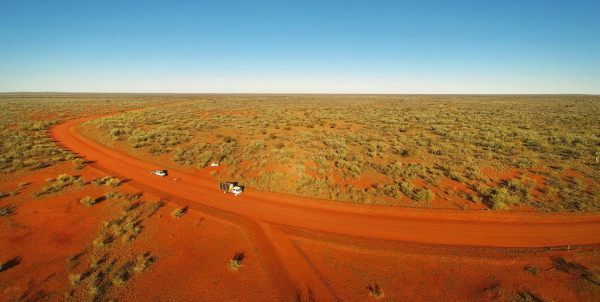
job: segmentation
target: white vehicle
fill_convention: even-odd
[[[168,175],[168,174],[167,170],[150,170],[150,173],[153,174],[158,175],[156,176],[164,177]]]
[[[220,166],[219,165],[219,163],[214,162],[209,165],[212,167]]]
[[[223,193],[232,193],[236,196],[237,196],[242,193],[243,193],[243,188],[242,186],[238,186],[238,183],[236,182],[228,182],[224,183],[219,183],[219,186],[222,191],[223,189]]]

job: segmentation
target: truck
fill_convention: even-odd
[[[219,183],[219,186],[223,193],[232,193],[236,196],[237,196],[243,192],[243,187],[238,185],[238,183],[236,182],[227,182],[223,183]]]

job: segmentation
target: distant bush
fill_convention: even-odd
[[[230,270],[234,271],[238,271],[243,265],[242,262],[245,257],[245,254],[243,253],[236,253],[233,258],[229,261]]]
[[[513,191],[515,192],[519,192],[525,194],[529,192],[530,188],[529,186],[520,181],[515,179],[512,179],[507,182],[507,184],[508,188]]]
[[[90,196],[87,196],[80,200],[80,204],[81,203],[88,206],[88,207],[91,206],[96,203],[96,199],[95,199]]]
[[[434,199],[435,198],[435,194],[429,189],[419,189],[415,194],[415,200],[421,202],[425,201],[428,202]]]
[[[185,209],[181,208],[177,208],[173,210],[171,214],[173,218],[178,218],[184,215],[186,211]]]
[[[518,197],[511,195],[509,191],[505,188],[500,188],[495,190],[490,199],[491,209],[498,210],[507,210],[509,206],[515,204],[518,199]]]
[[[112,235],[105,233],[93,241],[93,243],[94,247],[99,248],[103,248],[107,247],[114,241],[114,237]]]
[[[84,166],[84,161],[80,158],[76,158],[78,159],[74,159],[72,162],[74,166],[73,170],[81,170]]]
[[[74,286],[78,286],[81,281],[81,274],[70,274],[69,277],[70,283]]]
[[[111,176],[107,176],[105,177],[99,178],[91,181],[91,184],[98,186],[103,185],[113,187],[118,187],[121,183],[122,182],[118,179]]]
[[[0,217],[7,217],[11,215],[14,211],[14,207],[4,206],[2,207],[0,207]]]
[[[367,286],[367,288],[369,291],[371,296],[378,299],[384,297],[383,293],[377,283],[375,283],[375,284]]]

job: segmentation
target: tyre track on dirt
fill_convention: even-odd
[[[293,282],[298,291],[297,295],[297,299],[301,301],[339,301],[332,290],[313,267],[306,257],[301,253],[292,241],[289,235],[276,226],[271,225],[267,223],[258,223],[265,235],[270,238],[277,256],[279,260],[283,263],[288,275]]]
[[[189,210],[197,211],[212,218],[237,227],[248,235],[248,240],[258,258],[258,263],[262,264],[270,278],[268,282],[272,283],[274,296],[266,299],[263,301],[292,301],[298,298],[298,289],[293,286],[294,282],[287,269],[284,262],[280,261],[279,254],[275,248],[272,238],[266,235],[260,222],[254,220],[243,216],[221,210],[216,208],[210,207],[198,202],[177,197],[152,187],[140,183],[133,180],[128,180],[127,185],[137,189],[144,193],[148,193],[158,198],[162,201],[176,204]],[[117,174],[95,163],[88,164],[91,168],[123,178],[123,175]],[[248,251],[240,251],[246,254]]]

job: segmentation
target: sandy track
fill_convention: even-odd
[[[75,129],[78,124],[97,117],[90,117],[71,121],[51,128],[51,135],[63,146],[121,177],[131,179],[145,186],[149,186],[168,194],[271,224],[277,224],[328,232],[393,240],[440,244],[503,247],[534,247],[565,246],[570,242],[574,245],[600,244],[600,215],[593,213],[582,214],[576,213],[543,213],[437,210],[394,208],[325,201],[255,190],[248,188],[245,193],[237,197],[220,191],[216,182],[194,175],[172,170],[169,177],[163,178],[150,174],[149,170],[163,168],[156,165],[113,150],[79,134]],[[173,177],[181,177],[180,181],[174,182]]]

